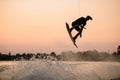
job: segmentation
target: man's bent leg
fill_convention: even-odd
[[[74,28],[75,27],[71,27],[70,30],[70,34]]]
[[[76,42],[76,38],[80,35],[80,32],[79,32],[73,37],[74,41],[75,42]]]
[[[70,32],[72,32],[72,31],[75,27],[75,30],[79,31],[80,29],[78,25],[75,25],[70,28]]]
[[[79,33],[80,37],[82,37],[82,29]]]
[[[78,32],[80,33],[80,37],[82,37],[82,34],[83,28]]]

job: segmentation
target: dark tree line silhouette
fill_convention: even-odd
[[[14,55],[12,55],[10,51],[8,54],[4,54],[0,53],[0,61],[11,61],[16,60],[14,61],[27,60],[42,59],[58,60],[67,61],[72,61],[70,60],[77,61],[120,61],[120,45],[119,45],[116,52],[114,52],[111,54],[110,54],[106,52],[99,52],[96,50],[91,50],[80,52],[81,51],[77,52],[74,52],[70,51],[62,52],[62,53],[58,55],[54,52],[49,53],[51,54],[43,53],[35,53],[37,54],[31,53],[18,53]]]
[[[16,61],[25,60],[29,61],[30,60],[39,59],[43,59],[56,60],[69,61],[73,60],[71,61],[108,61],[106,60],[110,61],[108,60],[113,61],[113,60],[116,61],[114,60],[120,61],[120,53],[119,51],[115,52],[114,52],[111,54],[110,54],[106,52],[99,52],[96,50],[88,50],[90,51],[86,51],[80,52],[81,51],[77,52],[74,52],[70,51],[62,52],[62,53],[58,55],[54,52],[49,53],[51,54],[43,53],[35,53],[37,54],[31,53],[21,53],[23,54],[18,53],[14,55],[12,55],[10,51],[8,54],[4,54],[0,53],[0,61],[11,61],[15,60]]]

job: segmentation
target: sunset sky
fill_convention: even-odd
[[[54,51],[57,53],[64,51],[72,50],[73,51],[78,51],[91,50],[95,49],[99,51],[114,52],[120,44],[120,0],[0,0],[0,52],[9,52],[9,51],[14,53],[21,52],[19,53],[26,52],[49,52]],[[86,27],[86,31],[84,28],[82,38],[78,38],[76,44],[77,44],[79,48],[76,48],[72,43],[70,39],[66,29],[65,22],[68,22],[70,26],[72,22],[73,21],[82,16],[85,17],[88,15],[92,16],[93,20],[92,21],[88,21]]]

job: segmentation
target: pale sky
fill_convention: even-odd
[[[120,44],[120,0],[0,0],[0,52],[11,52],[16,53],[21,52],[19,53],[28,52],[44,52],[48,53],[54,51],[57,53],[61,53],[63,51],[69,51],[67,50],[78,51],[91,50],[95,49],[99,51],[114,52]],[[72,20],[73,21],[82,16],[85,17],[88,15],[92,16],[93,20],[92,21],[88,21],[86,27],[88,29],[84,30],[83,29],[83,33],[82,38],[78,38],[76,44],[77,44],[79,48],[76,48],[72,43],[70,39],[65,26],[65,22],[68,22],[71,27]],[[75,30],[74,33],[75,35]]]

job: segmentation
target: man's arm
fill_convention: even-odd
[[[86,25],[81,24],[81,26],[79,27],[86,29],[84,26]]]

